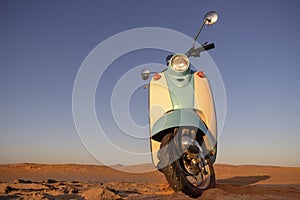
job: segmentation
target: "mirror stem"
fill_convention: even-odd
[[[196,41],[200,34],[200,33],[202,30],[205,24],[206,20],[203,20],[202,24],[198,31],[197,35],[196,35],[192,44],[193,48]]]

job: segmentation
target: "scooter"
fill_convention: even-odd
[[[194,39],[192,47],[187,53],[171,55],[167,57],[167,68],[159,73],[151,72],[147,69],[143,70],[141,76],[143,80],[147,80],[151,76],[150,83],[143,88],[149,88],[149,116],[150,126],[152,159],[155,167],[165,175],[167,181],[174,191],[180,191],[192,197],[197,197],[201,195],[204,190],[215,187],[215,175],[213,165],[216,159],[217,151],[217,125],[215,109],[210,83],[203,71],[194,71],[191,69],[189,57],[200,57],[200,53],[215,48],[214,43],[209,44],[205,43],[196,49],[194,45],[200,33],[205,25],[212,25],[217,22],[218,16],[216,12],[212,11],[206,14],[197,34]]]

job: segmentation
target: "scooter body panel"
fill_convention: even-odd
[[[173,110],[173,106],[166,79],[165,75],[163,72],[156,75],[161,78],[158,79],[152,76],[149,87],[149,113],[150,127],[151,137],[152,135],[152,128],[154,123],[158,120],[167,112],[171,110]]]
[[[168,72],[168,69],[167,71],[159,73],[158,76],[153,76],[150,82],[149,95],[150,127],[151,139],[152,160],[156,167],[158,163],[157,153],[160,148],[160,142],[163,136],[161,133],[171,128],[189,126],[198,128],[205,134],[204,139],[206,145],[209,150],[216,147],[217,132],[216,123],[216,118],[213,99],[209,82],[207,78],[198,75],[198,73],[190,73],[177,76]],[[180,78],[179,82],[176,81]]]

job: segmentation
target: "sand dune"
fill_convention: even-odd
[[[182,193],[174,193],[165,180],[164,175],[157,171],[151,171],[153,168],[152,164],[147,164],[131,166],[125,166],[119,165],[113,167],[127,172],[119,171],[106,166],[84,165],[76,165],[72,164],[60,165],[28,164],[11,164],[7,165],[0,165],[0,199],[86,199],[90,200],[97,199],[190,199]],[[217,187],[206,191],[198,199],[291,199],[300,199],[300,168],[263,166],[237,166],[216,164],[215,168],[217,180]],[[127,173],[129,171],[149,171],[144,173]]]

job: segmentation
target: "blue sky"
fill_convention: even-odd
[[[219,22],[212,27],[206,27],[200,37],[200,42],[206,41],[215,43],[217,48],[209,53],[220,70],[225,86],[227,98],[227,114],[224,129],[220,136],[218,162],[233,164],[251,164],[299,166],[300,138],[298,127],[300,115],[299,65],[300,61],[299,52],[300,18],[298,1],[158,1],[25,1],[9,1],[1,0],[0,5],[0,138],[0,163],[31,162],[56,163],[97,163],[81,143],[73,121],[72,110],[72,92],[76,74],[87,55],[101,42],[113,35],[133,28],[146,27],[161,27],[173,29],[193,38],[206,11],[214,10],[219,13]],[[118,138],[120,133],[112,120],[109,98],[113,87],[117,80],[134,66],[146,63],[163,63],[167,52],[156,50],[144,50],[123,55],[108,68],[99,83],[96,95],[96,105],[99,122],[104,125],[104,129],[112,132],[111,139]],[[137,124],[145,125],[147,121],[147,92],[139,88],[134,94],[130,103],[131,116]],[[148,141],[145,139],[138,142],[128,139],[116,143],[143,152],[149,150]],[[121,157],[112,153],[110,163],[118,163],[127,164],[152,161],[149,157],[134,160],[130,157]],[[103,145],[99,140],[99,146]]]

